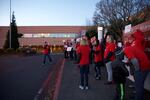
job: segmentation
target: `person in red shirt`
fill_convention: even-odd
[[[104,55],[104,59],[107,71],[108,75],[108,79],[106,83],[104,84],[112,84],[113,79],[112,78],[112,68],[111,63],[115,58],[115,53],[114,55],[115,50],[115,46],[116,48],[113,37],[112,35],[108,35],[106,39],[106,43],[107,41],[105,50]]]
[[[127,57],[132,64],[134,68],[134,72],[133,75],[134,73],[135,84],[135,88],[136,92],[135,96],[135,100],[144,100],[144,82],[147,75],[150,71],[150,61],[144,51],[136,45],[132,45],[128,47],[126,47],[124,48],[124,52]]]
[[[100,67],[103,65],[102,58],[101,46],[100,45],[99,40],[96,40],[96,44],[94,46],[94,57],[95,67],[95,71],[96,75],[95,76],[97,80],[101,79],[101,72]]]
[[[52,61],[50,54],[50,48],[47,42],[45,42],[44,47],[43,53],[44,55],[43,64],[41,65],[45,65],[46,59],[47,56],[50,62]]]
[[[77,49],[78,60],[80,71],[80,83],[79,88],[81,89],[85,89],[83,88],[88,89],[88,77],[89,69],[89,65],[90,61],[89,63],[90,58],[89,60],[90,52],[90,48],[88,44],[88,42],[86,38],[82,38],[81,42],[80,40],[80,45]]]

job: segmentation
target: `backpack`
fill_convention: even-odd
[[[125,82],[127,76],[129,76],[129,72],[125,65],[125,63],[124,63],[120,60],[117,59],[113,61],[112,64],[113,77],[114,81],[118,83],[123,82]]]

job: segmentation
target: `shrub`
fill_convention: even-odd
[[[4,52],[10,54],[15,53],[15,50],[12,48],[7,48],[9,49],[5,49]]]
[[[0,49],[0,54],[3,54],[4,53],[4,49]]]
[[[17,49],[16,48],[16,53],[23,53],[24,49],[25,48],[21,47]]]

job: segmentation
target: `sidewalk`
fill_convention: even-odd
[[[61,79],[59,79],[59,85],[56,85],[56,89],[58,93],[55,93],[54,98],[53,100],[113,100],[113,98],[115,94],[115,85],[104,85],[104,81],[105,83],[107,79],[107,75],[106,68],[101,66],[102,78],[101,80],[95,80],[94,73],[94,64],[90,65],[89,83],[89,90],[83,90],[79,89],[80,76],[79,69],[74,63],[74,61],[70,61],[69,59],[66,59],[64,63],[62,75],[61,73],[60,77],[61,75]],[[128,79],[127,78],[126,87],[126,100],[134,100],[130,98],[133,97],[133,89],[132,88],[128,88],[129,85],[133,85],[133,82]],[[147,99],[145,100],[150,100],[148,99]]]
[[[66,60],[64,66],[64,70],[63,72],[58,95],[57,100],[101,100],[111,100],[113,97],[115,90],[115,86],[113,85],[104,85],[104,81],[105,82],[107,78],[106,77],[106,70],[103,66],[102,69],[102,80],[95,80],[94,75],[94,65],[90,65],[89,83],[89,90],[81,90],[78,88],[79,84],[80,77],[79,70],[75,64],[72,63],[74,62],[67,59]]]

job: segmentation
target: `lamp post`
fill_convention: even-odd
[[[9,38],[9,48],[11,48],[11,0],[10,1],[10,25]]]

